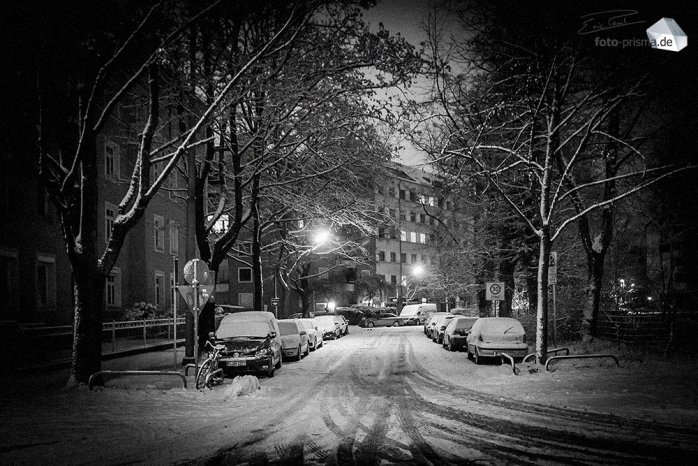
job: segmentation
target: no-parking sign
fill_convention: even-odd
[[[491,301],[501,301],[505,300],[505,295],[504,290],[505,290],[503,282],[489,282],[485,284],[486,286],[486,300]]]

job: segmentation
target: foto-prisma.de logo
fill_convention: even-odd
[[[687,46],[687,36],[673,18],[662,18],[646,30],[646,32],[652,48],[678,52]]]

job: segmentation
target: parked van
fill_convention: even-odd
[[[420,304],[411,304],[404,306],[400,314],[401,317],[406,317],[411,318],[409,324],[415,325],[424,324],[427,314],[436,312],[437,308],[435,303],[424,303]]]

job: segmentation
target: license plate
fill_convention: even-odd
[[[226,364],[227,366],[232,367],[237,367],[244,366],[246,365],[246,361],[242,360],[244,361],[227,361]]]

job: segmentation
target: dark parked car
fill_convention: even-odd
[[[450,321],[445,329],[443,336],[443,347],[450,351],[454,351],[467,347],[466,339],[473,325],[477,321],[478,317],[465,317],[457,316]]]
[[[344,316],[347,321],[349,325],[359,325],[361,321],[365,316],[363,311],[357,308],[337,307],[335,313],[338,315]]]
[[[410,318],[401,317],[395,314],[391,313],[384,313],[376,316],[368,317],[364,318],[360,324],[362,327],[389,326],[404,326]]]

